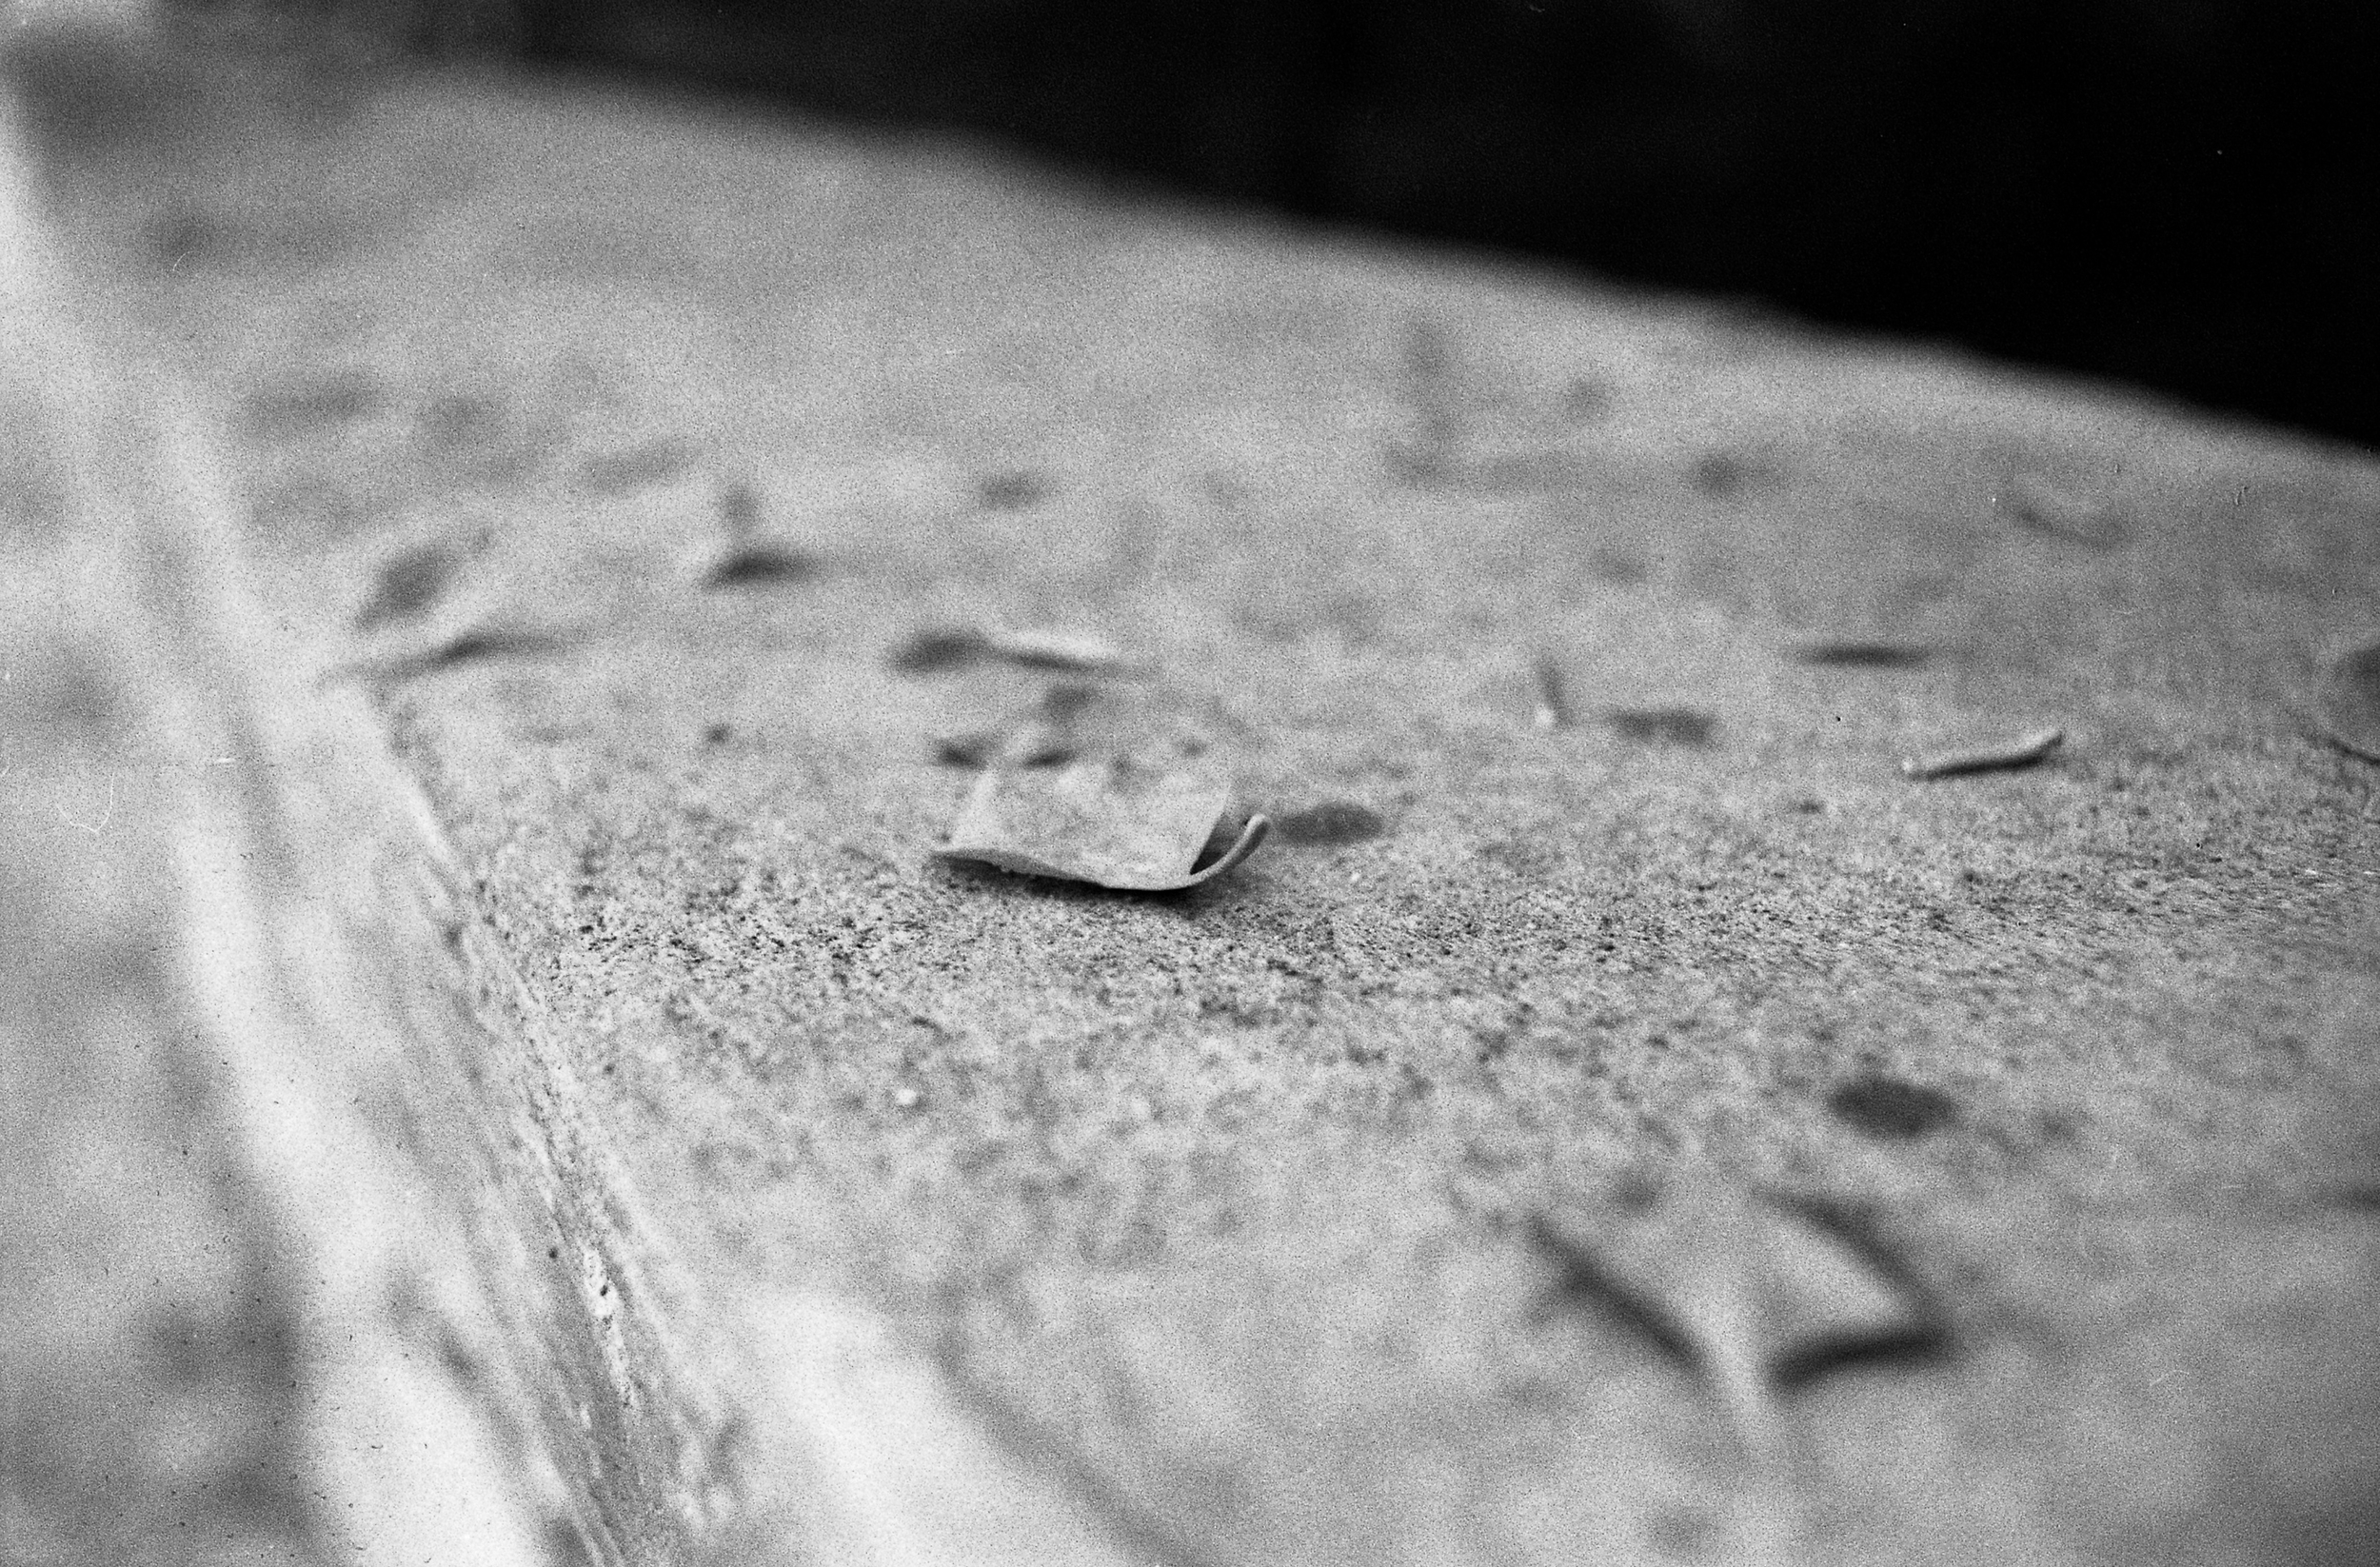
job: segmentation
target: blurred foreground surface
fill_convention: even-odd
[[[307,672],[364,694],[455,857],[460,978],[486,1052],[467,1072],[526,1192],[583,1331],[575,1359],[521,1339],[486,1350],[563,1416],[539,1425],[568,1522],[546,1546],[603,1558],[1292,1561],[2355,1561],[2380,1522],[2380,1358],[2365,1330],[2380,1282],[2380,909],[2372,770],[2312,735],[2300,699],[2323,648],[2370,625],[2380,595],[2380,466],[1914,350],[1780,333],[1740,315],[1113,201],[934,148],[793,131],[762,118],[465,78],[278,86],[266,120],[208,119],[161,165],[131,149],[89,179],[79,217],[128,267],[120,301],[222,408],[250,570]],[[1195,739],[1281,827],[1255,860],[1190,894],[1136,898],[949,868],[928,855],[970,783],[937,756],[1090,703]],[[1096,677],[918,657],[922,631],[1044,627],[1111,640],[1138,672]],[[2052,724],[2067,744],[2039,768],[1914,784],[1901,755]],[[447,1192],[486,1231],[519,1214]]]

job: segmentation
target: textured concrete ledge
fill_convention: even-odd
[[[216,1138],[304,1243],[338,1268],[289,1268],[286,1365],[335,1391],[346,1331],[404,1362],[406,1320],[464,1324],[422,1388],[488,1457],[452,1457],[522,1538],[562,1559],[1375,1561],[2354,1560],[2372,1525],[2376,923],[2370,769],[2315,735],[2301,704],[2316,655],[2373,618],[2380,476],[2370,460],[1910,348],[1822,341],[1743,316],[1097,199],[964,156],[522,84],[429,79],[367,92],[280,86],[270,129],[117,150],[81,186],[76,223],[112,261],[83,291],[151,336],[216,404],[246,561],[283,648],[141,664],[132,690],[230,690],[351,763],[293,764],[263,743],[219,787],[318,795],[297,826],[243,794],[229,821],[282,881],[220,849],[171,897],[146,839],[109,848],[141,928],[333,931],[331,952],[203,946],[150,1005],[159,1022],[270,999]],[[944,867],[929,852],[970,784],[937,756],[1089,702],[1198,733],[1279,840],[1230,876],[1178,898],[1123,897]],[[955,626],[1059,630],[1117,643],[1140,673],[1086,681],[995,660],[932,672],[913,638]],[[2066,743],[2035,768],[1914,781],[1899,758],[2056,725]],[[45,906],[72,909],[85,828],[22,840]],[[21,1011],[107,970],[98,946],[65,948]],[[292,1124],[239,1084],[291,1082],[318,1108]],[[311,1465],[374,1450],[328,1429],[288,1449]],[[402,1417],[407,1398],[322,1394],[313,1407]],[[387,1279],[418,1278],[435,1314],[390,1313]],[[243,755],[203,725],[172,756]],[[210,625],[208,597],[140,611]],[[58,1387],[89,1383],[57,1327]],[[396,1473],[358,1459],[339,1498]]]

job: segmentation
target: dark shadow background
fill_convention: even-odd
[[[1827,323],[1954,339],[1993,353],[2136,382],[2211,406],[2380,446],[2372,385],[2374,259],[2362,239],[2380,182],[2380,9],[2297,0],[821,0],[777,5],[650,0],[388,0],[389,7],[439,17],[423,31],[483,37],[531,60],[764,93],[815,114],[982,132],[1092,171],[1336,223],[1534,252],[1636,283],[1744,296]]]

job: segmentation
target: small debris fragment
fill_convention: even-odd
[[[389,558],[379,569],[374,595],[357,611],[352,624],[357,631],[370,631],[389,622],[413,619],[431,605],[474,550],[472,546],[441,540],[406,549]]]
[[[1600,1214],[1537,1215],[1530,1224],[1534,1241],[1560,1267],[1563,1293],[1597,1302],[1670,1355],[1695,1367],[1723,1402],[1748,1450],[1764,1460],[1778,1457],[1783,1442],[1775,1398],[1843,1365],[1939,1353],[1948,1343],[1938,1312],[1864,1227],[1824,1203],[1756,1195],[1708,1177],[1673,1183],[1647,1200],[1616,1200]]]
[[[1533,726],[1541,731],[1571,726],[1574,721],[1574,711],[1568,698],[1565,680],[1559,668],[1549,655],[1540,655],[1532,664],[1533,699]]]
[[[1021,510],[1034,506],[1048,498],[1052,487],[1041,474],[1028,469],[1016,469],[989,475],[977,485],[976,496],[980,506],[992,510]]]
[[[1002,764],[1032,768],[1060,766],[1075,760],[1076,749],[1056,727],[1038,721],[1031,721],[1011,731],[976,731],[938,739],[934,745],[938,764],[977,768]]]
[[[446,452],[475,441],[485,440],[504,420],[503,405],[490,398],[461,394],[437,397],[420,410],[416,421],[422,439],[432,451]]]
[[[542,655],[560,648],[563,639],[545,632],[495,629],[479,629],[461,634],[427,656],[428,662],[440,667],[486,660]]]
[[[1624,738],[1641,743],[1695,747],[1710,745],[1716,723],[1711,714],[1689,708],[1616,709],[1604,716]]]
[[[1641,555],[1624,548],[1603,545],[1591,550],[1586,561],[1587,570],[1598,579],[1620,585],[1632,585],[1645,582],[1652,574],[1652,566]]]
[[[1062,682],[1052,684],[1042,693],[1040,711],[1053,724],[1068,724],[1080,721],[1098,704],[1101,692],[1098,686],[1078,682]]]
[[[1903,758],[1899,764],[1904,775],[1915,781],[1982,771],[2025,768],[2041,763],[2063,744],[2064,736],[2061,728],[2051,727],[2033,731],[2014,738]]]
[[[2122,544],[2126,532],[2122,519],[2109,506],[2069,494],[2040,477],[2013,473],[1993,499],[1995,512],[2017,526],[2101,550]]]
[[[704,585],[714,588],[740,588],[766,586],[803,582],[817,575],[821,565],[813,555],[783,545],[748,544],[735,547],[719,557],[703,575]]]
[[[987,631],[947,627],[920,630],[887,655],[887,665],[897,673],[918,675],[956,669],[994,658],[1029,669],[1095,675],[1129,672],[1132,666],[1121,652],[1104,639],[1086,633],[1041,629]]]
[[[1111,644],[1094,634],[1047,629],[988,631],[982,635],[982,645],[989,654],[1026,668],[1083,673],[1107,673],[1120,671],[1128,665],[1123,654]]]
[[[762,510],[759,493],[749,481],[736,478],[722,486],[718,498],[721,526],[730,540],[740,541],[749,538],[759,524]]]
[[[1614,387],[1595,376],[1581,375],[1572,379],[1564,390],[1561,401],[1562,411],[1570,418],[1582,423],[1605,416],[1611,411],[1616,400]]]
[[[974,731],[965,734],[940,738],[935,743],[936,764],[975,769],[989,765],[998,759],[1003,737],[988,731]]]
[[[2325,661],[2317,680],[2314,708],[2328,737],[2343,749],[2367,760],[2380,762],[2380,636],[2345,648]]]
[[[903,1085],[895,1089],[891,1097],[896,1108],[906,1111],[916,1109],[922,1101],[923,1095],[917,1087],[909,1085]]]
[[[1958,1101],[1944,1091],[1872,1073],[1841,1084],[1827,1098],[1828,1110],[1838,1120],[1869,1137],[1881,1141],[1914,1140],[1958,1119]]]
[[[1416,488],[1436,488],[1454,482],[1463,467],[1464,426],[1450,383],[1454,372],[1454,355],[1444,327],[1424,317],[1409,324],[1400,356],[1400,367],[1410,407],[1408,427],[1383,444],[1381,461],[1398,481]]]
[[[1909,645],[1854,642],[1808,644],[1793,650],[1792,657],[1798,663],[1822,667],[1884,669],[1914,668],[1927,663],[1933,654],[1930,648]]]
[[[1716,451],[1702,456],[1693,465],[1690,477],[1694,487],[1702,494],[1721,499],[1735,496],[1744,488],[1752,476],[1752,466],[1746,460],[1731,452]]]
[[[915,675],[942,672],[971,665],[987,655],[984,639],[978,631],[942,628],[920,630],[886,655],[887,666],[897,674]]]
[[[1305,845],[1339,845],[1379,837],[1389,829],[1382,816],[1362,804],[1333,800],[1273,819],[1273,830],[1284,843]]]
[[[1251,815],[1226,845],[1212,843],[1227,813],[1229,785],[1220,776],[1118,757],[1033,770],[992,765],[979,779],[938,856],[986,863],[1013,873],[1082,882],[1115,889],[1155,891],[1187,888],[1224,874],[1253,853],[1270,830],[1266,817]]]
[[[2351,1212],[2380,1211],[2380,1183],[2367,1182],[2350,1182],[2331,1187],[2321,1195],[2330,1206],[2346,1209]]]
[[[394,684],[473,664],[510,658],[541,657],[556,653],[568,645],[565,637],[543,631],[481,628],[465,632],[433,648],[399,656],[362,661],[338,667],[326,676],[328,681],[352,678]]]

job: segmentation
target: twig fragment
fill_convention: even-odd
[[[1119,673],[1129,665],[1124,654],[1108,641],[1094,634],[1054,629],[985,630],[981,642],[987,654],[1024,668],[1081,673]]]
[[[938,673],[997,660],[1025,669],[1090,675],[1128,674],[1135,668],[1124,653],[1105,639],[1089,633],[1054,629],[991,629],[944,627],[921,630],[887,654],[887,664],[897,674],[915,675]]]
[[[2065,737],[2061,728],[2050,727],[2029,732],[2017,737],[1902,758],[1899,766],[1904,775],[1915,781],[1984,771],[2022,768],[2039,764],[2061,745]]]

